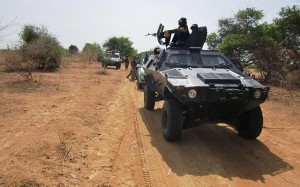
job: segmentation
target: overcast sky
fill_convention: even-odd
[[[118,37],[122,36],[127,37],[133,42],[133,47],[137,49],[139,52],[148,50],[158,45],[157,40],[151,36],[146,37],[144,34],[156,32],[159,24],[162,23],[166,29],[172,29],[177,28],[179,17],[187,17],[188,27],[195,23],[201,26],[207,26],[209,33],[216,31],[218,24],[218,19],[232,17],[240,10],[251,7],[262,10],[265,16],[264,21],[270,22],[277,17],[281,7],[285,7],[295,5],[300,5],[300,0],[205,0],[122,0],[0,0],[0,26],[13,22],[8,29],[0,31],[0,48],[6,48],[8,44],[11,46],[15,44],[19,41],[19,33],[24,25],[29,24],[39,26],[44,25],[52,35],[53,33],[62,45],[67,48],[72,44],[77,46],[81,50],[85,43],[92,43],[97,42],[102,46],[107,39],[114,36]]]

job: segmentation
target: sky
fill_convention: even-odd
[[[20,40],[19,34],[25,25],[45,26],[51,34],[55,36],[63,47],[67,48],[72,44],[77,46],[80,50],[84,47],[85,43],[97,43],[102,46],[106,40],[112,37],[128,37],[133,43],[133,47],[140,52],[152,49],[158,45],[156,38],[148,36],[144,34],[156,32],[159,24],[162,23],[165,29],[175,29],[178,25],[178,20],[182,17],[187,18],[188,27],[195,23],[199,26],[207,26],[208,33],[217,32],[219,19],[232,17],[240,10],[253,7],[257,10],[262,10],[265,15],[263,21],[270,23],[278,16],[278,12],[284,7],[296,5],[300,5],[300,0],[199,0],[101,0],[0,0],[0,28],[9,23],[9,28],[0,31],[0,48],[14,47]]]

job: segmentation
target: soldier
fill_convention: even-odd
[[[126,72],[129,66],[129,60],[127,55],[125,58],[125,68]]]
[[[136,70],[138,62],[138,57],[135,56],[131,62],[131,68],[130,72],[126,77],[126,78],[130,78],[128,77],[131,76],[131,81],[135,80],[136,78]]]
[[[161,38],[165,38],[165,43],[167,47],[170,44],[171,48],[172,47],[183,47],[185,44],[190,35],[189,30],[187,25],[187,21],[186,18],[183,17],[178,20],[178,28],[171,30],[167,30],[160,33],[159,36]],[[171,36],[174,32],[174,34],[171,44],[170,43]]]
[[[183,17],[179,19],[178,24],[179,25],[177,29],[175,29],[175,34],[172,40],[171,46],[176,47],[183,47],[188,38],[189,38],[190,34],[188,29],[187,22],[186,18]]]

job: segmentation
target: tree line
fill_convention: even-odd
[[[253,65],[260,71],[263,78],[266,82],[278,85],[290,85],[300,87],[300,10],[298,5],[293,5],[295,6],[281,8],[280,12],[278,13],[279,17],[274,19],[272,23],[262,22],[264,15],[262,10],[257,10],[254,8],[246,8],[248,9],[238,11],[233,17],[218,19],[218,28],[217,32],[210,33],[207,38],[207,44],[209,49],[215,50],[219,50],[232,59],[236,59],[240,61],[244,67],[251,65]]]
[[[12,49],[9,48],[4,51],[6,51],[5,60],[6,71],[16,71],[20,74],[27,79],[32,79],[32,72],[37,70],[50,71],[54,71],[60,67],[62,58],[63,56],[72,55],[80,55],[84,57],[87,57],[89,61],[95,61],[100,58],[100,59],[105,55],[106,51],[118,51],[121,55],[131,57],[137,54],[137,50],[132,47],[133,42],[130,41],[128,37],[116,37],[108,38],[105,42],[102,47],[97,43],[86,43],[83,48],[81,53],[76,45],[71,44],[68,49],[64,49],[59,42],[55,36],[48,31],[46,27],[42,26],[29,25],[25,25],[19,34],[20,40],[19,44]],[[0,27],[1,29],[0,31],[4,30],[7,26],[5,25],[4,27]]]

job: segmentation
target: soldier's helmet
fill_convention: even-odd
[[[193,24],[190,28],[192,30],[197,30],[198,29],[198,25],[197,24]]]
[[[180,27],[183,27],[187,25],[187,19],[183,17],[179,19],[178,24]]]

